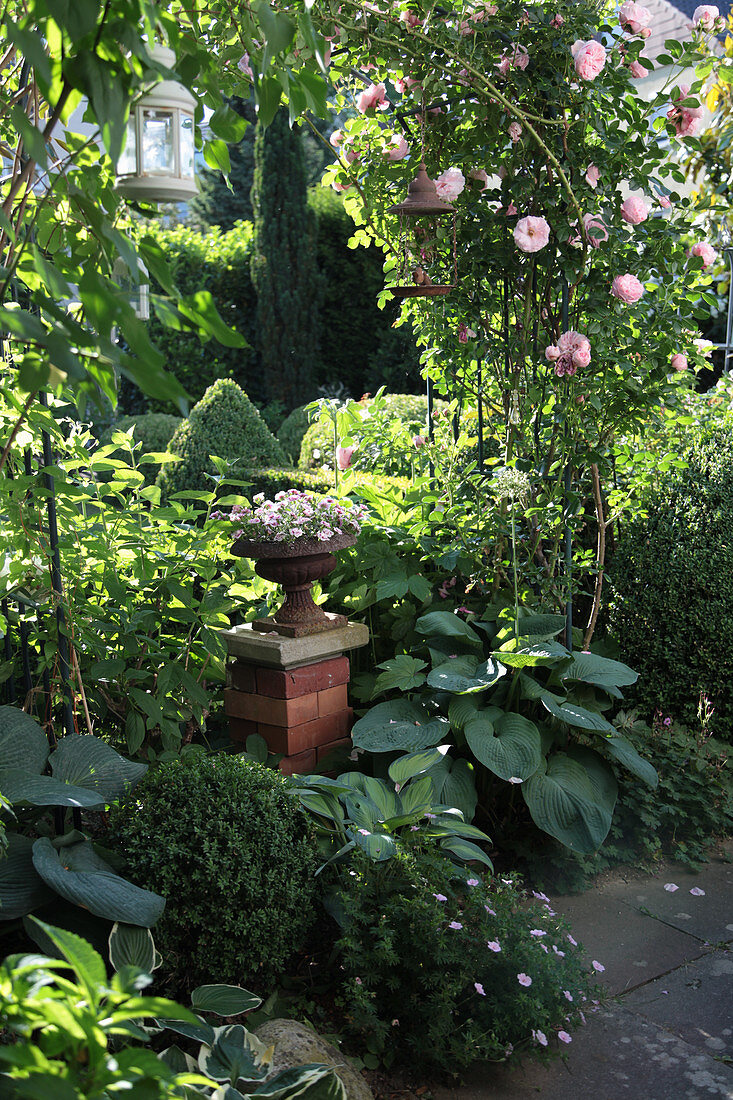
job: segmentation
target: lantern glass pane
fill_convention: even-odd
[[[125,147],[120,157],[117,168],[117,175],[136,174],[137,170],[136,156],[137,150],[135,115],[135,111],[133,110],[128,120],[126,142]]]
[[[150,110],[146,109],[143,113],[142,128],[142,174],[152,174],[175,175],[173,116],[173,111],[161,109]]]
[[[192,116],[181,112],[180,117],[180,172],[183,177],[193,178],[195,173],[194,164],[194,125]]]

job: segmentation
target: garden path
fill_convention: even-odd
[[[620,871],[580,896],[551,898],[553,908],[567,916],[577,939],[584,943],[590,957],[606,966],[599,978],[609,996],[589,1018],[586,1027],[575,1032],[564,1059],[545,1067],[534,1063],[496,1068],[477,1065],[461,1088],[433,1088],[433,1100],[524,1100],[537,1096],[545,1100],[733,1100],[733,841],[725,844],[698,875],[669,864],[650,877]]]

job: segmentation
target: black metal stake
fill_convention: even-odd
[[[566,619],[566,648],[572,652],[573,611],[572,588],[572,531],[570,521],[570,499],[572,487],[572,459],[569,458],[565,469],[564,480],[565,508],[565,577],[567,588]],[[569,291],[567,282],[563,277],[562,288],[562,327],[564,332],[569,330]],[[565,429],[566,440],[570,440],[571,434],[566,416]]]

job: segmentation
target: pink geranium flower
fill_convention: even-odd
[[[576,42],[573,47],[573,55],[576,74],[583,80],[592,81],[599,75],[605,65],[607,55],[605,47],[594,39],[587,42]]]
[[[538,1042],[541,1046],[545,1047],[549,1044],[545,1033],[538,1029],[536,1031],[533,1028],[532,1035],[536,1042]]]
[[[562,1030],[558,1032],[558,1039],[564,1043],[568,1044],[568,1043],[572,1042],[572,1037],[566,1031]]]
[[[519,220],[514,230],[515,243],[520,250],[526,253],[534,253],[546,246],[549,242],[550,228],[544,217],[527,216]]]
[[[488,949],[495,953],[501,953],[501,947],[498,941],[488,941],[487,945]]]
[[[641,197],[635,196],[629,196],[622,205],[621,209],[621,213],[623,220],[630,224],[639,224],[647,219],[649,213],[649,209],[646,203]]]
[[[475,981],[474,986],[476,993],[481,996],[485,996],[485,992],[482,984]]]
[[[524,973],[517,973],[517,979],[520,985],[527,987],[531,986],[532,982],[532,978],[528,975]]]
[[[464,190],[466,181],[460,168],[454,166],[444,171],[435,181],[435,185],[439,198],[447,202],[453,202]]]
[[[611,291],[612,295],[627,304],[634,304],[643,296],[644,292],[643,284],[632,274],[627,273],[615,277],[613,281]]]

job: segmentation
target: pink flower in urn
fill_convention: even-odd
[[[549,243],[550,227],[544,217],[528,216],[519,220],[514,230],[515,243],[520,250],[526,253],[533,253],[539,251]]]
[[[386,151],[387,159],[394,162],[403,159],[408,156],[410,152],[410,148],[404,136],[400,135],[395,135],[392,139]]]
[[[464,190],[466,181],[460,168],[454,166],[443,172],[435,181],[435,185],[439,198],[447,202],[453,202]]]
[[[680,372],[687,370],[688,366],[688,361],[686,355],[679,353],[677,353],[671,357],[671,366],[673,370]]]
[[[576,42],[573,47],[573,55],[576,74],[583,80],[592,81],[598,76],[604,67],[607,55],[605,48],[602,44],[593,40],[586,42]]]
[[[699,242],[691,248],[689,255],[702,258],[703,264],[703,270],[714,264],[717,258],[717,253],[713,247],[707,242]]]
[[[586,172],[585,179],[588,184],[592,189],[596,190],[600,177],[600,171],[594,164],[590,164]]]
[[[615,277],[612,284],[611,292],[613,296],[627,304],[633,304],[639,301],[644,293],[644,288],[640,281],[632,274],[627,273]]]
[[[598,248],[600,244],[608,240],[609,236],[608,228],[600,216],[589,213],[584,215],[583,222],[589,244],[594,248]]]
[[[348,469],[351,465],[353,454],[357,448],[354,446],[349,446],[345,447],[336,447],[336,459],[339,470],[344,471]]]
[[[621,210],[621,217],[629,224],[639,224],[647,219],[649,212],[647,204],[641,197],[635,196],[629,196],[622,205]]]
[[[512,143],[516,143],[520,140],[522,133],[522,126],[518,122],[514,121],[509,125],[508,130],[509,137],[511,138]]]
[[[365,113],[370,110],[375,109],[383,111],[389,109],[389,103],[386,97],[386,91],[384,83],[372,84],[359,95],[357,99],[357,108],[360,113]]]
[[[650,25],[651,19],[651,13],[647,8],[640,5],[632,0],[628,0],[619,7],[618,17],[621,27],[630,34],[638,34]]]

